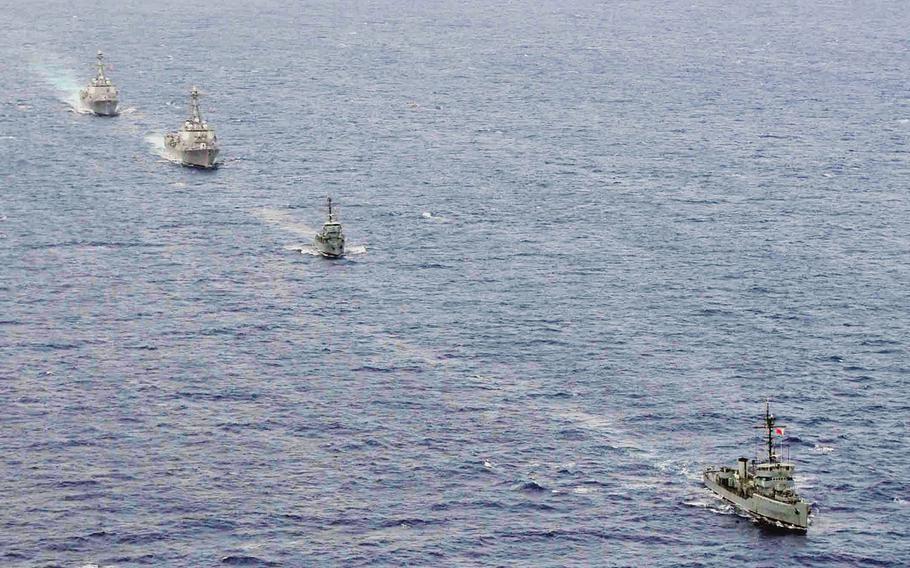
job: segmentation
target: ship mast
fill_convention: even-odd
[[[774,415],[770,413],[770,403],[768,399],[766,402],[766,413],[764,419],[764,424],[761,426],[755,426],[755,428],[761,428],[766,430],[767,438],[768,460],[769,463],[774,463],[779,461],[779,457],[775,457],[773,450],[773,435],[775,430],[776,422]]]
[[[334,222],[334,216],[332,208],[332,202],[331,197],[327,197],[327,204],[328,208],[329,222]]]
[[[198,104],[199,92],[196,86],[193,86],[191,92],[191,108],[192,120],[195,122],[201,123],[202,119]]]
[[[769,401],[766,401],[766,413],[765,420],[767,432],[767,439],[769,463],[774,463],[773,448],[773,440],[772,433],[774,428],[775,418],[770,412],[769,407]]]
[[[765,427],[767,430],[767,443],[770,463],[780,462],[782,457],[782,447],[783,433],[784,426],[776,424],[775,416],[769,412],[769,400],[766,405]],[[773,452],[773,437],[776,430],[781,430],[781,436],[782,438],[779,444],[779,449],[781,452],[776,458]]]
[[[97,79],[102,80],[102,82],[105,78],[104,73],[103,52],[99,50],[97,53],[97,66],[98,70],[97,75]]]

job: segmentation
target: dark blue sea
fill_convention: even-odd
[[[910,8],[900,1],[438,1],[49,1],[6,4],[0,15],[0,566],[82,568],[263,566],[898,567],[910,565],[910,57]],[[767,398],[787,432],[799,493],[814,503],[813,524],[804,536],[757,527],[702,488],[700,471],[759,450],[759,423]],[[188,169],[161,159],[161,135],[181,125],[193,84],[203,92],[202,111],[221,139],[223,165],[213,172]],[[105,52],[124,113],[108,120],[76,112],[72,101],[90,78],[97,49]],[[336,262],[304,253],[325,218],[325,196],[335,198],[353,255]]]

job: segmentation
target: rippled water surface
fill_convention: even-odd
[[[124,2],[19,2],[0,22],[0,298],[0,566],[158,566],[902,566],[910,562],[907,321],[910,302],[910,58],[910,13],[903,2],[403,2]],[[756,451],[756,424],[767,396],[789,433],[800,492],[815,503],[814,523],[806,536],[772,534],[735,514],[700,485],[700,469]],[[224,165],[210,172],[182,168],[159,158],[160,136],[185,118],[187,92],[194,83],[205,93],[202,109],[222,141]],[[105,120],[73,111],[74,95],[91,76],[95,50],[106,52],[125,112]],[[354,256],[335,262],[301,253],[322,221],[325,195],[336,198]]]

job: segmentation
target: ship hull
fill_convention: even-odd
[[[208,169],[217,167],[217,157],[220,150],[211,148],[183,150],[174,148],[168,150],[168,154],[174,160],[179,162],[184,166]]]
[[[323,240],[317,237],[314,242],[314,245],[316,249],[322,256],[330,258],[338,258],[343,257],[345,253],[344,246],[344,241]]]
[[[719,484],[711,471],[704,473],[704,483],[711,491],[759,521],[777,527],[799,532],[805,532],[808,527],[809,504],[805,502],[789,503],[777,501],[756,493],[748,494],[743,494]]]
[[[328,258],[339,258],[343,257],[345,253],[343,249],[328,249],[321,247],[318,244],[316,247],[317,252],[322,256]]]
[[[91,101],[87,103],[88,109],[94,114],[100,116],[116,116],[118,113],[118,100],[99,100],[97,101]]]

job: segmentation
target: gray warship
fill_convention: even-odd
[[[84,108],[99,116],[115,116],[118,112],[118,91],[109,78],[105,75],[104,68],[103,55],[101,51],[97,52],[97,73],[88,86],[80,91],[80,101]]]
[[[214,130],[203,120],[199,108],[198,100],[200,95],[198,89],[194,86],[191,91],[191,97],[190,108],[191,114],[178,131],[166,134],[164,140],[165,152],[169,158],[184,165],[203,168],[212,168],[216,166],[216,161],[219,151]]]
[[[323,256],[333,258],[338,258],[344,256],[345,252],[345,238],[343,233],[341,224],[337,221],[333,210],[331,197],[327,198],[328,218],[324,224],[321,231],[315,235],[314,244],[317,251]]]
[[[768,462],[759,463],[754,459],[750,462],[748,458],[739,458],[737,467],[709,467],[704,472],[704,482],[707,487],[719,496],[733,504],[760,522],[773,526],[794,531],[805,532],[809,526],[810,503],[800,498],[796,492],[793,477],[794,468],[793,463],[782,461],[782,456],[774,451],[773,437],[775,433],[782,436],[784,431],[783,427],[775,424],[775,418],[770,412],[769,403],[766,403],[766,412],[763,425],[756,427],[765,429],[767,434]]]

